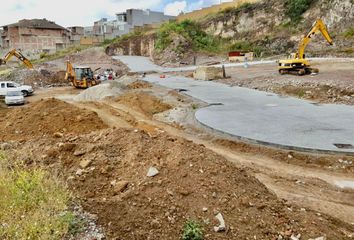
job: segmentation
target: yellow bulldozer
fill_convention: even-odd
[[[74,87],[83,89],[98,85],[100,82],[94,75],[94,71],[92,71],[90,67],[81,66],[73,67],[73,66],[70,61],[67,61],[67,66],[65,80],[70,81]]]
[[[330,45],[333,45],[333,40],[329,34],[326,26],[321,19],[318,19],[313,25],[310,31],[302,40],[299,44],[298,52],[291,54],[290,59],[280,60],[278,70],[280,74],[293,74],[301,76],[302,75],[314,73],[318,73],[319,69],[311,67],[309,62],[305,58],[305,50],[307,46],[310,42],[312,38],[316,33],[321,32],[324,37]]]
[[[14,56],[16,57],[25,64],[26,67],[30,69],[33,69],[33,66],[31,62],[19,51],[15,49],[14,49],[10,51],[5,55],[5,57],[0,59],[0,65],[4,65]]]

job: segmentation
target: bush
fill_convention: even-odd
[[[201,226],[196,222],[191,220],[190,220],[186,222],[184,226],[183,231],[182,239],[185,240],[201,240],[203,239],[203,235]]]
[[[46,52],[42,52],[41,54],[40,52],[40,59],[46,58],[48,55]]]
[[[67,206],[69,199],[69,195],[65,188],[61,186],[59,182],[41,169],[33,169],[29,170],[19,163],[8,162],[3,155],[0,160],[0,223],[0,239],[61,239],[69,232],[69,228],[73,222],[72,218],[67,218],[70,214],[67,210]]]
[[[293,23],[293,24],[297,24],[302,18],[302,14],[306,12],[310,7],[313,2],[315,2],[315,0],[285,0],[284,4],[286,9],[285,14],[290,18]]]
[[[173,21],[163,24],[157,32],[156,36],[157,36],[155,44],[155,48],[159,50],[163,50],[167,48],[173,41],[173,36],[180,35],[184,37],[187,41],[191,43],[192,49],[198,51],[218,52],[222,49],[223,44],[222,40],[209,34],[202,30],[202,26],[198,23],[194,21],[189,20],[185,20],[180,22]]]
[[[238,41],[234,43],[229,47],[230,52],[231,51],[237,51],[254,52],[255,56],[259,56],[261,53],[265,51],[265,49],[261,46],[257,45],[247,41]]]
[[[343,33],[342,35],[345,37],[350,38],[348,37],[353,37],[354,35],[354,28],[350,28],[344,32]]]

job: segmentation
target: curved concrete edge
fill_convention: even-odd
[[[200,109],[194,113],[194,119],[201,127],[206,128],[211,131],[225,136],[235,140],[239,140],[245,143],[260,145],[266,147],[270,147],[279,149],[284,150],[294,151],[308,153],[316,154],[337,155],[343,155],[354,156],[354,152],[327,150],[319,149],[307,148],[292,146],[285,145],[269,142],[267,142],[255,139],[245,137],[225,132],[218,129],[212,127],[200,121],[199,120],[196,116],[196,114]],[[203,108],[207,108],[211,106],[207,106]]]

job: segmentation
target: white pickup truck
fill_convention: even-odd
[[[0,81],[0,96],[6,96],[9,91],[20,91],[25,97],[33,94],[34,92],[33,88],[31,86],[25,85],[20,85],[14,82],[10,81]]]

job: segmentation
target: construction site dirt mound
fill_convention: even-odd
[[[65,86],[69,85],[68,81],[65,80],[65,71],[53,71],[45,69],[16,69],[12,71],[12,72],[5,76],[1,77],[2,80],[9,81],[13,81],[17,83],[22,84],[30,85],[35,88],[39,87],[58,86]]]
[[[168,110],[172,108],[173,107],[168,104],[163,102],[158,98],[146,92],[129,92],[125,94],[120,96],[115,100],[120,103],[128,106],[146,115],[151,117],[155,114],[163,112]]]
[[[75,65],[83,65],[91,67],[93,71],[94,70],[99,69],[95,72],[97,73],[101,73],[105,71],[107,69],[111,69],[115,72],[117,77],[119,77],[123,75],[127,72],[127,68],[125,65],[109,56],[105,53],[104,49],[100,47],[93,47],[95,48],[91,48],[72,54],[69,55],[64,58],[64,62],[68,60],[72,62]]]
[[[115,97],[119,96],[122,92],[123,85],[116,81],[109,81],[111,82],[106,82],[93,87],[91,87],[82,92],[76,96],[74,98],[75,101],[94,101],[101,100],[107,97]]]
[[[153,86],[150,83],[143,81],[138,80],[128,85],[127,86],[128,89],[143,89],[150,88]]]
[[[153,137],[142,131],[123,129],[109,129],[73,138],[42,140],[36,143],[26,142],[28,156],[33,161],[39,161],[37,157],[38,150],[44,153],[43,163],[50,164],[50,169],[59,169],[67,180],[70,188],[78,198],[86,211],[97,215],[98,223],[104,227],[108,239],[181,239],[183,226],[190,219],[200,222],[206,239],[296,239],[301,233],[301,239],[315,238],[325,236],[329,239],[348,239],[354,227],[322,214],[281,201],[253,176],[249,175],[247,169],[240,169],[220,156],[200,145],[184,139],[173,137],[163,133]],[[216,233],[214,228],[221,224],[214,216],[221,213],[227,227]]]
[[[97,130],[102,129],[107,127],[98,116],[97,113],[83,109],[78,108],[65,102],[53,98],[51,99],[43,100],[21,108],[7,110],[3,117],[0,120],[0,141],[27,139],[46,136],[51,137],[53,136],[60,137],[65,134],[77,134],[86,133]]]

